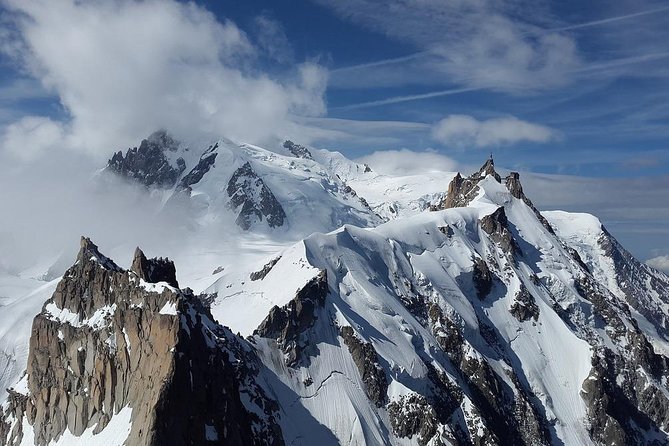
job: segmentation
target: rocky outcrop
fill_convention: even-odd
[[[388,416],[395,435],[402,438],[412,438],[416,436],[419,445],[424,446],[435,436],[439,424],[436,412],[428,402],[426,398],[417,394],[410,394],[388,404]]]
[[[197,165],[186,175],[182,178],[178,185],[182,188],[187,188],[199,182],[209,170],[213,167],[218,154],[215,150],[219,147],[217,143],[211,146],[201,155]]]
[[[173,187],[186,167],[184,159],[176,156],[179,149],[179,143],[175,140],[163,129],[154,133],[142,141],[140,146],[128,150],[125,155],[120,151],[114,154],[108,162],[107,169],[120,176],[135,181],[148,187]],[[170,160],[175,157],[174,161]]]
[[[519,252],[519,249],[511,231],[504,207],[499,207],[496,211],[489,215],[482,217],[480,221],[481,229],[490,236],[491,240],[492,240],[499,245],[503,252],[511,254]]]
[[[263,280],[267,275],[278,262],[282,258],[279,256],[265,264],[261,270],[250,273],[250,278],[252,281]]]
[[[503,178],[496,172],[494,165],[494,161],[491,156],[477,172],[466,178],[462,177],[458,172],[449,184],[446,196],[439,202],[429,207],[433,211],[457,207],[466,207],[477,196],[479,189],[478,183],[488,176],[492,176],[497,182],[504,184],[514,198],[520,199],[528,205],[534,212],[536,216],[544,227],[553,235],[554,231],[549,222],[541,214],[531,201],[524,193],[518,172],[511,172],[507,177]]]
[[[227,186],[227,193],[230,198],[230,204],[232,208],[239,211],[236,222],[242,229],[248,230],[255,224],[265,220],[270,228],[283,226],[286,216],[285,211],[274,195],[252,168],[248,161],[234,172]]]
[[[522,283],[520,289],[514,297],[514,302],[509,310],[515,318],[522,322],[533,319],[537,322],[539,315],[539,309],[532,295],[527,288]]]
[[[147,282],[153,283],[164,282],[173,287],[178,288],[179,286],[176,277],[176,269],[173,262],[168,259],[159,258],[147,259],[143,252],[137,246],[132,262],[131,271],[136,274],[139,278]]]
[[[25,390],[21,393],[15,393],[0,421],[0,438],[3,444],[16,444],[23,436],[22,425],[24,418],[33,430],[36,446],[47,445],[67,430],[77,437],[90,428],[99,433],[122,409],[131,408],[132,414],[126,445],[282,444],[283,440],[276,421],[277,407],[254,382],[256,359],[229,330],[217,325],[197,297],[166,284],[150,282],[156,271],[152,266],[165,266],[166,262],[147,258],[138,249],[133,264],[144,279],[133,271],[124,270],[102,254],[89,239],[82,238],[81,248],[75,264],[67,271],[50,300],[46,302],[41,313],[34,319],[30,341]],[[248,403],[244,403],[240,395],[247,394]]]
[[[479,257],[473,257],[473,264],[472,279],[478,298],[482,301],[491,291],[493,284],[493,275],[485,261]]]
[[[669,276],[654,270],[636,259],[608,232],[606,228],[602,227],[602,235],[598,238],[597,243],[605,256],[611,260],[615,273],[615,281],[623,295],[624,299],[630,307],[644,316],[665,339],[669,339],[669,317],[663,309],[669,302]]]
[[[658,440],[665,437],[658,429],[666,429],[669,404],[665,391],[660,390],[636,369],[630,370],[628,362],[636,363],[632,352],[627,360],[605,348],[600,350],[592,357],[592,368],[589,376],[583,383],[581,394],[587,406],[590,424],[590,433],[593,440],[599,445],[620,444],[651,445],[664,444]]]
[[[492,156],[479,170],[479,171],[464,179],[458,172],[449,184],[447,193],[443,200],[429,208],[433,211],[457,207],[466,207],[477,194],[479,189],[478,183],[489,175],[491,175],[499,182],[501,182],[501,178],[494,168],[494,162]]]
[[[378,355],[371,343],[365,342],[359,339],[350,326],[345,326],[340,329],[340,333],[358,369],[364,384],[365,392],[369,398],[377,407],[381,407],[384,403],[386,399],[388,384],[384,370],[379,364]]]
[[[308,282],[289,303],[282,307],[274,306],[268,315],[254,332],[257,336],[274,339],[285,354],[286,364],[291,367],[296,366],[302,358],[303,352],[308,346],[305,332],[314,325],[316,318],[315,311],[323,307],[328,291],[327,272],[323,269],[319,274]]]
[[[300,158],[313,159],[312,155],[309,150],[305,147],[301,145],[295,143],[289,140],[287,140],[283,143],[283,147],[287,149],[290,153],[296,157]]]

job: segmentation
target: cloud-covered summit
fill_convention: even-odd
[[[179,136],[219,135],[259,142],[295,127],[294,115],[317,116],[325,112],[323,96],[326,83],[326,70],[311,62],[298,63],[281,76],[272,76],[256,68],[256,60],[267,47],[254,46],[250,38],[233,22],[219,19],[209,11],[195,4],[169,0],[82,2],[71,0],[5,0],[4,5],[8,12],[3,35],[11,37],[2,47],[19,69],[37,78],[48,92],[58,98],[62,111],[57,117],[50,115],[28,116],[9,126],[2,143],[9,151],[18,152],[29,146],[33,152],[56,145],[104,153],[120,144],[127,145],[157,128],[169,128]],[[271,57],[281,56],[273,45]]]

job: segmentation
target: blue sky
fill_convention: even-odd
[[[11,166],[67,150],[100,164],[113,151],[127,147],[160,126],[172,130],[177,136],[202,140],[222,135],[271,146],[280,137],[338,150],[355,159],[378,151],[403,149],[436,152],[466,171],[494,152],[498,165],[528,173],[563,175],[589,179],[599,198],[584,201],[581,195],[555,198],[551,191],[536,189],[546,207],[557,206],[597,213],[628,244],[644,247],[636,251],[640,256],[669,255],[669,235],[669,200],[662,200],[669,188],[669,1],[640,0],[595,1],[494,0],[350,0],[220,1],[120,0],[79,2],[72,0],[0,0],[0,156],[9,156]],[[660,189],[650,198],[624,191],[643,192],[652,183]],[[609,193],[619,194],[630,202],[611,202]]]
[[[462,11],[457,7],[443,9],[463,14],[458,20],[474,20],[476,26],[499,15],[506,19],[503,25],[527,36],[520,42],[535,40],[545,33],[558,36],[574,46],[572,55],[564,63],[571,66],[562,72],[558,67],[547,74],[538,69],[537,84],[524,89],[524,70],[510,74],[510,82],[518,81],[521,85],[509,87],[492,83],[480,85],[466,80],[468,73],[458,79],[450,69],[439,69],[440,58],[429,53],[449,46],[449,40],[470,39],[470,29],[449,31],[439,18],[432,19],[431,14],[447,2],[435,2],[433,7],[420,7],[433,2],[406,2],[413,11],[410,15],[400,8],[395,12],[382,2],[346,0],[339,2],[288,1],[284,2],[251,1],[243,2],[227,1],[208,6],[218,14],[229,17],[253,32],[252,18],[261,11],[281,23],[296,59],[317,59],[329,68],[329,85],[326,93],[329,117],[345,119],[434,123],[451,114],[464,114],[482,120],[509,115],[554,129],[556,137],[544,143],[521,141],[511,144],[497,144],[475,150],[440,143],[430,138],[429,132],[417,130],[397,132],[402,145],[419,149],[428,147],[444,152],[463,162],[475,162],[488,150],[494,151],[511,167],[550,173],[564,173],[594,176],[636,176],[668,173],[669,167],[669,45],[669,2],[507,2],[508,8]],[[494,61],[479,61],[470,68],[493,70],[514,58],[502,56]],[[464,90],[474,87],[474,91],[410,100],[400,98],[453,90]],[[539,58],[554,50],[538,47],[535,56]],[[365,151],[368,147],[349,142],[347,148]],[[389,101],[384,104],[364,106],[373,101]],[[378,148],[394,148],[392,143]]]
[[[347,138],[312,138],[319,144],[335,146],[353,157],[376,150],[402,148],[438,150],[460,162],[474,164],[491,150],[510,168],[542,172],[611,177],[665,174],[669,171],[669,81],[669,2],[530,2],[510,0],[497,7],[485,1],[465,2],[427,1],[421,2],[377,2],[369,0],[315,1],[302,0],[272,1],[198,1],[221,22],[232,21],[260,48],[267,23],[276,28],[266,45],[268,49],[253,67],[279,79],[301,62],[310,61],[327,69],[326,111],[308,123],[330,129],[350,126],[330,118],[355,121],[357,133]],[[45,91],[27,70],[5,56],[2,60],[0,96],[5,104],[0,115],[5,124],[23,115],[49,116],[55,119],[67,118],[68,112],[57,92]],[[466,133],[435,140],[432,126],[451,115],[466,115],[480,123],[492,119],[510,117],[550,129],[549,138],[521,138],[476,144]],[[471,59],[458,64],[449,62],[458,58]],[[541,42],[548,37],[557,39],[557,43]]]

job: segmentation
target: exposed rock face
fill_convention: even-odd
[[[638,371],[643,370],[643,361],[634,358],[635,352],[630,352],[630,358],[624,358],[607,349],[601,349],[593,356],[590,376],[583,383],[582,396],[588,407],[591,437],[600,445],[618,444],[655,445],[664,444],[659,438],[666,438],[658,429],[666,429],[668,418],[669,402],[665,393],[648,383],[647,378]],[[640,368],[630,370],[630,365]],[[629,361],[633,364],[624,364]]]
[[[164,282],[173,287],[178,288],[178,283],[176,277],[176,269],[173,262],[168,259],[159,258],[147,259],[143,252],[138,247],[135,251],[131,269],[139,278],[151,283]]]
[[[544,227],[553,235],[554,231],[550,224],[541,214],[529,198],[525,195],[520,180],[519,172],[511,172],[505,179],[505,185],[509,190],[513,197],[523,200],[534,212],[537,217]]]
[[[369,398],[375,403],[377,407],[381,407],[385,401],[388,385],[386,376],[384,371],[378,362],[378,356],[373,346],[369,343],[360,340],[355,334],[353,330],[350,326],[342,327],[340,331],[345,343],[348,348],[359,371],[365,386],[365,391]]]
[[[423,396],[415,394],[407,396],[403,396],[397,401],[391,402],[388,406],[388,413],[394,433],[399,437],[410,438],[417,436],[419,445],[424,446],[434,437],[437,432],[438,422],[436,412]]]
[[[669,296],[669,278],[665,275],[654,270],[636,259],[626,250],[620,244],[606,229],[602,227],[603,235],[596,241],[607,257],[611,259],[615,272],[616,283],[622,292],[627,303],[647,319],[652,322],[656,330],[666,338],[669,338],[669,317],[662,309],[664,305],[669,304],[669,299],[664,296]],[[653,295],[658,296],[653,299]]]
[[[443,200],[429,208],[433,211],[457,207],[463,207],[468,206],[472,199],[475,198],[479,190],[478,183],[490,174],[497,182],[502,183],[502,177],[495,171],[493,158],[490,158],[477,172],[464,179],[459,172],[453,179],[449,185],[447,193]],[[552,234],[554,234],[554,230],[547,221],[524,193],[518,172],[511,172],[504,180],[505,185],[513,197],[523,200],[534,212],[537,217],[544,227]]]
[[[77,437],[90,428],[99,433],[124,407],[132,408],[132,421],[125,445],[284,444],[275,418],[276,406],[253,381],[255,359],[228,330],[214,323],[209,313],[196,297],[168,285],[149,283],[143,285],[135,272],[124,270],[102,254],[89,239],[82,238],[81,248],[76,263],[67,272],[33,324],[27,371],[27,393],[15,393],[0,421],[0,438],[3,444],[19,442],[23,435],[21,423],[24,418],[31,424],[37,446],[46,445],[68,430]],[[143,275],[153,265],[165,266],[166,261],[149,260],[138,250],[134,260]],[[247,395],[254,407],[246,407],[239,394]],[[242,364],[232,359],[247,358]]]
[[[489,215],[485,216],[481,219],[481,229],[487,233],[493,241],[497,243],[501,247],[504,252],[512,254],[520,251],[510,230],[504,207],[499,207],[495,212]]]
[[[179,148],[179,143],[163,130],[154,133],[140,143],[140,147],[127,150],[125,157],[121,151],[114,154],[108,163],[107,169],[121,176],[138,182],[148,187],[173,187],[186,167],[184,159],[178,156],[172,165],[167,154],[176,153]]]
[[[305,147],[301,145],[295,143],[289,140],[287,140],[283,143],[283,147],[289,150],[291,154],[292,154],[296,157],[300,158],[313,159],[311,154],[309,150]]]
[[[523,322],[532,319],[537,320],[539,316],[539,309],[534,300],[534,298],[525,286],[522,284],[520,290],[516,293],[513,305],[511,306],[510,311],[519,321]]]
[[[431,206],[430,210],[439,210],[457,207],[463,207],[468,205],[477,194],[479,189],[478,183],[489,175],[492,175],[498,182],[502,181],[499,175],[494,168],[494,162],[491,157],[477,172],[466,178],[464,178],[458,173],[449,184],[446,196],[443,200],[435,205]]]
[[[481,257],[476,257],[472,260],[474,261],[472,279],[479,299],[483,300],[491,291],[493,283],[493,276],[486,263]]]
[[[262,280],[272,269],[281,258],[281,256],[276,257],[278,258],[273,259],[265,265],[263,267],[260,271],[255,271],[250,274],[250,279],[253,281]]]
[[[247,162],[235,171],[230,180],[227,186],[227,193],[231,200],[231,206],[235,209],[239,209],[239,213],[237,217],[236,222],[240,227],[246,230],[250,229],[256,223],[266,220],[270,228],[283,226],[286,216],[284,209],[270,190]]]
[[[196,166],[186,175],[182,178],[179,184],[180,188],[187,188],[199,182],[204,176],[214,165],[218,153],[215,151],[218,147],[218,142],[205,151],[201,156]]]
[[[269,314],[253,334],[263,337],[275,339],[278,345],[284,352],[286,356],[286,365],[291,366],[297,365],[301,358],[303,350],[307,347],[303,334],[306,330],[313,326],[315,318],[315,311],[323,306],[328,292],[327,274],[326,270],[322,270],[319,274],[307,283],[288,304],[280,308],[274,305]]]

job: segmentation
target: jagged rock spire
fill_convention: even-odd
[[[490,157],[478,171],[478,176],[483,178],[491,174],[498,182],[501,182],[501,178],[499,174],[495,170],[493,156],[492,158],[492,152]]]
[[[153,283],[160,282],[166,282],[175,288],[179,287],[176,277],[176,269],[174,263],[168,259],[158,258],[147,259],[142,250],[137,246],[134,255],[131,270],[139,277],[147,282]]]
[[[111,270],[118,271],[122,269],[111,260],[100,252],[98,246],[94,243],[88,237],[82,236],[80,240],[80,249],[77,258],[77,263],[84,263],[92,261],[96,262],[106,269]]]

